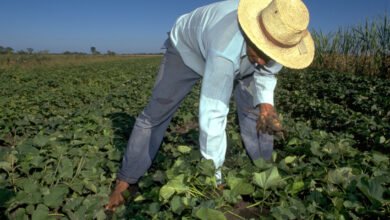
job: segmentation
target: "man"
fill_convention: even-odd
[[[259,158],[270,159],[273,149],[273,138],[272,133],[279,132],[281,128],[273,104],[273,94],[276,83],[276,75],[283,66],[298,69],[307,67],[312,61],[314,54],[314,43],[307,29],[309,18],[308,10],[301,0],[232,0],[214,3],[197,9],[178,18],[165,45],[167,49],[159,71],[150,101],[136,121],[124,155],[115,190],[112,194],[106,209],[113,210],[124,201],[122,192],[128,189],[133,191],[138,180],[149,168],[157,152],[168,124],[180,103],[198,80],[202,79],[199,112],[200,135],[199,139],[202,156],[213,161],[217,169],[216,176],[218,184],[222,182],[220,168],[224,161],[226,149],[226,135],[225,130],[229,108],[229,101],[233,92],[236,101],[241,135],[248,154],[254,160]]]

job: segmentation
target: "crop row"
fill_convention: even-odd
[[[390,143],[390,137],[388,132],[390,128],[390,124],[379,118],[362,114],[349,109],[345,109],[343,106],[319,99],[314,99],[309,96],[311,95],[298,91],[292,91],[281,90],[279,94],[289,94],[289,96],[280,101],[280,109],[284,112],[288,112],[292,117],[309,122],[311,127],[331,132],[346,133],[354,136],[358,142],[357,145],[363,149],[375,149],[383,151],[387,151],[383,147],[388,148]]]
[[[233,103],[228,125],[228,149],[225,165],[222,169],[226,184],[225,190],[216,190],[213,162],[201,158],[198,145],[197,108],[199,87],[195,87],[192,93],[184,101],[168,130],[152,167],[139,183],[140,193],[135,199],[119,209],[113,218],[125,219],[129,216],[136,219],[224,219],[228,217],[257,218],[264,216],[279,219],[295,219],[384,218],[390,214],[390,175],[388,154],[357,148],[359,141],[348,132],[334,132],[319,125],[326,125],[328,118],[314,117],[309,120],[293,112],[308,105],[307,100],[315,103],[311,108],[326,112],[335,107],[327,101],[314,101],[308,97],[285,89],[282,82],[278,94],[284,125],[288,134],[286,138],[278,140],[272,162],[266,162],[261,159],[253,162],[248,158],[242,145]],[[147,101],[158,62],[156,58],[47,69],[0,71],[5,80],[0,82],[0,101],[3,106],[0,110],[0,214],[0,218],[21,219],[105,219],[109,217],[103,208],[114,183],[123,150],[135,118]]]
[[[297,90],[303,90],[309,94],[314,98],[325,100],[341,105],[354,111],[385,118],[384,117],[390,118],[390,101],[388,98],[390,95],[389,86],[390,88],[390,82],[376,77],[364,76],[358,76],[353,74],[324,71],[314,70],[316,71],[303,71],[292,74],[290,73],[284,74],[280,79],[281,88],[292,91]]]
[[[330,91],[330,88],[335,88],[335,93],[339,92],[339,97],[342,93],[335,83],[329,83],[325,90],[323,81],[327,81],[327,77],[322,81],[322,77],[327,74],[318,74],[312,73],[313,76],[308,76],[308,78],[314,78],[315,75],[320,82],[307,83],[311,80],[301,80],[305,76],[296,74],[297,79],[295,82],[292,76],[288,76],[291,82],[288,84],[286,79],[282,79],[281,86],[277,92],[277,105],[281,111],[288,113],[293,117],[304,121],[308,121],[312,127],[330,132],[336,132],[352,134],[358,142],[357,145],[363,149],[376,149],[386,151],[390,145],[389,137],[390,123],[390,111],[385,115],[373,114],[354,110],[348,107],[347,102],[351,102],[346,96],[340,103],[328,97],[319,96],[318,93],[324,94],[324,91]],[[388,100],[384,100],[384,102],[372,104],[374,106],[378,106],[387,104]]]

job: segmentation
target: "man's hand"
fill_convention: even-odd
[[[109,201],[109,203],[105,206],[105,210],[108,211],[114,212],[116,208],[120,206],[125,203],[126,197],[130,196],[133,197],[138,191],[138,186],[135,184],[131,184],[131,185],[124,181],[119,180],[118,179],[114,190],[110,196]]]
[[[259,111],[260,113],[257,121],[257,125],[256,127],[258,132],[266,133],[271,135],[275,135],[283,138],[284,137],[283,133],[283,129],[281,123],[277,114],[274,108],[271,104],[264,103],[259,105],[258,104]]]

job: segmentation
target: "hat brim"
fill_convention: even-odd
[[[314,42],[310,33],[308,32],[302,40],[305,47],[305,53],[302,53],[298,46],[289,47],[289,48],[284,47],[280,47],[276,45],[266,37],[266,36],[261,30],[258,20],[258,16],[261,11],[268,6],[268,5],[273,0],[240,0],[238,11],[238,17],[239,23],[246,36],[248,37],[255,46],[271,58],[277,62],[289,68],[297,69],[301,69],[305,68],[310,65],[313,60],[315,48],[314,47]]]

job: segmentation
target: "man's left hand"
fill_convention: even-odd
[[[258,105],[259,111],[260,113],[258,118],[256,127],[258,132],[266,133],[271,135],[275,135],[283,137],[283,129],[281,123],[277,114],[274,107],[271,104],[265,103]]]

